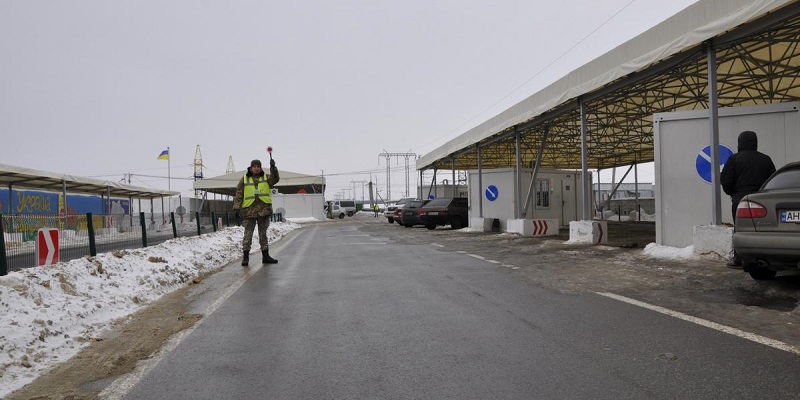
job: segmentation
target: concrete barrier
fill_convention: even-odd
[[[693,227],[693,252],[696,254],[716,254],[725,259],[729,259],[733,257],[733,249],[732,245],[733,227],[718,225],[701,225]]]
[[[570,221],[570,236],[569,243],[580,243],[603,244],[608,243],[608,231],[606,221]]]
[[[492,232],[492,224],[494,219],[492,218],[474,217],[470,217],[469,222],[469,227],[473,229],[479,229],[485,232]]]

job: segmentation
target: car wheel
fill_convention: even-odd
[[[394,223],[394,222],[393,218],[389,217],[387,219],[389,223]]]
[[[434,224],[425,224],[425,227],[429,230],[434,230],[436,227],[436,225]]]
[[[344,213],[340,213],[339,215],[339,219],[344,219],[345,215]]]
[[[766,268],[761,267],[757,267],[749,271],[750,276],[755,280],[773,280],[776,276],[777,272]]]
[[[452,229],[459,229],[463,228],[462,222],[460,218],[460,217],[455,216],[451,218],[450,224]]]
[[[348,212],[347,215],[349,217],[351,217],[355,214],[352,212]]]

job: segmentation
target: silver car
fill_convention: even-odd
[[[755,280],[774,279],[777,271],[790,270],[800,270],[800,162],[794,162],[786,165],[775,172],[764,184],[758,192],[745,196],[737,206],[733,247],[743,262],[744,268]]]

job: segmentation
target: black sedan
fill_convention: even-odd
[[[758,280],[775,278],[777,271],[788,270],[797,271],[800,267],[800,162],[793,162],[779,169],[767,180],[758,192],[744,197],[737,206],[733,247],[743,261],[744,268],[753,278]]]
[[[432,230],[441,225],[450,225],[452,229],[460,229],[468,225],[468,199],[463,197],[455,198],[440,198],[432,200],[419,209],[419,216],[426,228]]]
[[[431,200],[414,200],[406,203],[401,212],[399,221],[400,225],[411,228],[415,225],[423,225],[423,223],[419,216],[418,212],[421,207]]]

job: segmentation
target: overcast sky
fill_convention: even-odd
[[[0,127],[3,151],[0,163],[116,181],[131,172],[133,185],[167,190],[168,163],[155,158],[169,146],[171,188],[190,196],[196,145],[200,145],[206,178],[224,174],[231,156],[236,170],[244,169],[252,158],[269,159],[266,148],[270,144],[279,169],[308,174],[326,174],[329,200],[358,181],[376,180],[383,195],[386,191],[386,161],[378,156],[381,152],[425,154],[548,85],[560,77],[653,26],[696,1],[692,0],[430,1],[172,1],[46,1],[10,0],[0,1]],[[392,198],[405,191],[404,160],[392,160]],[[645,168],[639,175],[653,180]],[[412,164],[411,185],[417,184]]]

